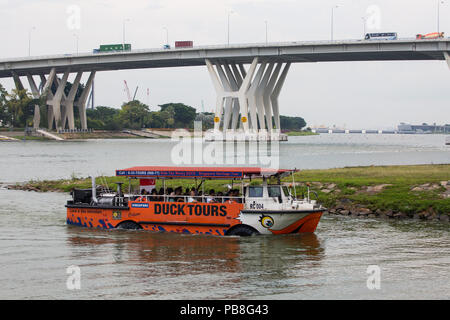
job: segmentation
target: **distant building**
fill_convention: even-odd
[[[420,125],[415,125],[403,123],[401,123],[398,127],[398,132],[401,133],[450,133],[450,124],[441,125],[437,125],[435,124],[431,125],[424,123]]]

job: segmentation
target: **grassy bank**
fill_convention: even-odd
[[[288,136],[308,136],[319,135],[319,133],[315,133],[310,131],[290,131],[285,133]]]
[[[316,190],[320,201],[330,208],[331,213],[351,214],[360,213],[405,217],[433,217],[450,214],[450,165],[417,165],[413,166],[395,166],[361,167],[323,170],[310,170],[299,172],[296,180],[303,183],[312,182],[312,189]]]
[[[305,170],[295,174],[297,196],[305,195],[307,182],[311,185],[311,189],[317,193],[319,201],[329,208],[330,213],[345,215],[368,216],[382,216],[402,218],[409,217],[432,219],[442,217],[447,220],[450,210],[450,165],[417,165],[413,166],[385,166],[357,167],[321,170]],[[11,188],[44,192],[49,191],[56,191],[67,192],[74,188],[89,188],[91,184],[90,179],[73,177],[69,179],[53,181],[31,181],[23,185],[11,186]],[[128,190],[128,179],[116,177],[99,177],[96,184],[107,185],[111,188],[115,187],[114,183],[119,181],[124,183],[124,190]],[[225,191],[230,182],[222,180],[212,180],[205,183],[205,190],[214,189],[218,191]],[[181,185],[185,188],[194,186],[194,180],[169,180],[165,186],[174,187]],[[291,186],[292,179],[288,178],[282,181]],[[137,180],[132,180],[132,188],[137,188]],[[161,187],[162,182],[158,181],[157,188]]]

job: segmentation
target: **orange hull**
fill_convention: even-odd
[[[132,221],[139,225],[142,229],[150,231],[196,234],[226,235],[228,230],[234,226],[242,223],[239,217],[244,205],[240,203],[198,203],[131,201],[128,207],[112,207],[108,208],[84,206],[67,205],[67,224],[95,228],[110,229],[120,227],[121,223]],[[273,234],[284,234],[293,233],[314,232],[323,212],[315,212],[308,215],[281,230],[269,230]]]
[[[100,228],[109,229],[118,227],[120,223],[127,221],[132,221],[140,225],[144,230],[186,233],[209,234],[224,235],[229,228],[241,222],[237,218],[244,205],[237,203],[198,203],[133,201],[129,203],[129,208],[101,208],[68,206],[67,211],[67,223],[69,224],[95,228]]]

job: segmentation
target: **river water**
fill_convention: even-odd
[[[0,189],[0,299],[289,299],[450,299],[450,229],[448,224],[438,222],[398,221],[331,216],[323,216],[315,234],[242,238],[143,232],[118,230],[106,231],[66,225],[64,205],[68,198],[68,194],[24,192]],[[0,183],[18,182],[33,179],[67,178],[72,175],[86,176],[92,173],[114,174],[115,169],[138,165],[171,163],[170,148],[176,143],[165,140],[95,140],[58,143],[34,141],[0,144]],[[436,135],[342,135],[337,134],[306,137],[292,137],[274,152],[280,156],[280,167],[323,168],[364,165],[440,163],[450,163],[450,148],[444,145],[445,137]],[[69,266],[77,266],[80,271],[80,289],[70,290],[67,286]],[[375,275],[373,268],[379,271],[379,288],[368,285],[367,281]]]

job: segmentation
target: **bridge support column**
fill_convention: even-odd
[[[268,140],[287,140],[287,136],[281,134],[280,119],[278,100],[279,95],[291,63],[286,63],[281,73],[283,62],[273,62],[259,61],[255,57],[248,71],[241,65],[232,64],[225,61],[211,61],[206,58],[206,64],[217,94],[214,130],[214,136],[207,135],[208,140],[228,139],[237,140]],[[241,121],[238,128],[239,113]]]
[[[222,67],[220,63],[215,63],[216,68],[219,78],[221,82],[222,95],[223,97],[221,102],[218,102],[222,105],[218,107],[220,109],[219,113],[220,115],[216,114],[216,117],[220,117],[223,112],[223,131],[226,132],[229,128],[234,99],[233,100],[233,96],[227,95],[224,93],[231,93],[233,90],[230,81],[225,74]],[[225,107],[222,113],[223,105],[223,99],[225,99]],[[218,111],[216,107],[216,113]],[[236,129],[233,126],[232,129]]]
[[[52,106],[51,105],[54,96],[53,95],[52,87],[56,76],[56,72],[55,68],[52,68],[47,79],[44,74],[40,74],[41,82],[45,84],[42,90],[41,96],[44,95],[46,96],[47,114],[48,129],[50,130],[53,128],[54,116],[54,111]]]
[[[69,93],[65,98],[64,103],[64,107],[62,115],[62,118],[63,128],[66,128],[66,123],[67,121],[67,126],[70,130],[74,130],[75,128],[74,115],[74,103],[76,95],[80,82],[83,72],[78,72],[73,83]]]
[[[32,76],[33,75],[27,74],[27,77],[32,94],[35,99],[39,99],[41,95],[40,94],[39,90]],[[39,105],[35,105],[33,121],[33,127],[34,129],[38,129],[40,125],[40,109]]]
[[[51,131],[55,125],[56,130],[65,129],[75,130],[74,106],[78,107],[80,116],[81,128],[87,131],[86,104],[92,85],[95,75],[95,71],[91,73],[84,89],[79,99],[76,101],[76,96],[81,80],[83,72],[77,73],[71,88],[66,97],[64,90],[70,73],[69,69],[65,71],[61,79],[57,77],[54,67],[47,76],[43,74],[40,75],[42,89],[40,91],[31,73],[26,75],[34,98],[38,99],[46,95],[48,126]],[[40,112],[39,105],[35,105],[33,124],[33,128],[39,128],[40,118]],[[13,73],[14,80],[18,89],[23,88],[20,78]]]
[[[444,56],[450,70],[450,54],[448,52],[444,52]]]
[[[80,118],[81,128],[82,130],[86,130],[88,129],[87,125],[86,108],[86,102],[93,84],[93,81],[95,77],[95,71],[92,71],[90,74],[85,86],[84,90],[83,90],[81,95],[78,100],[73,104],[78,107]]]
[[[281,134],[281,129],[280,116],[278,100],[280,93],[285,81],[288,72],[290,67],[291,63],[286,63],[286,64],[282,72],[282,73],[277,81],[270,97],[270,102],[271,100],[272,107],[274,114],[275,129]],[[280,66],[281,68],[281,63]]]
[[[50,102],[51,105],[53,110],[53,115],[54,117],[56,130],[60,130],[63,128],[62,117],[61,103],[64,95],[64,91],[70,71],[66,69],[60,82],[57,78],[56,85],[57,83],[57,88],[52,100]]]

